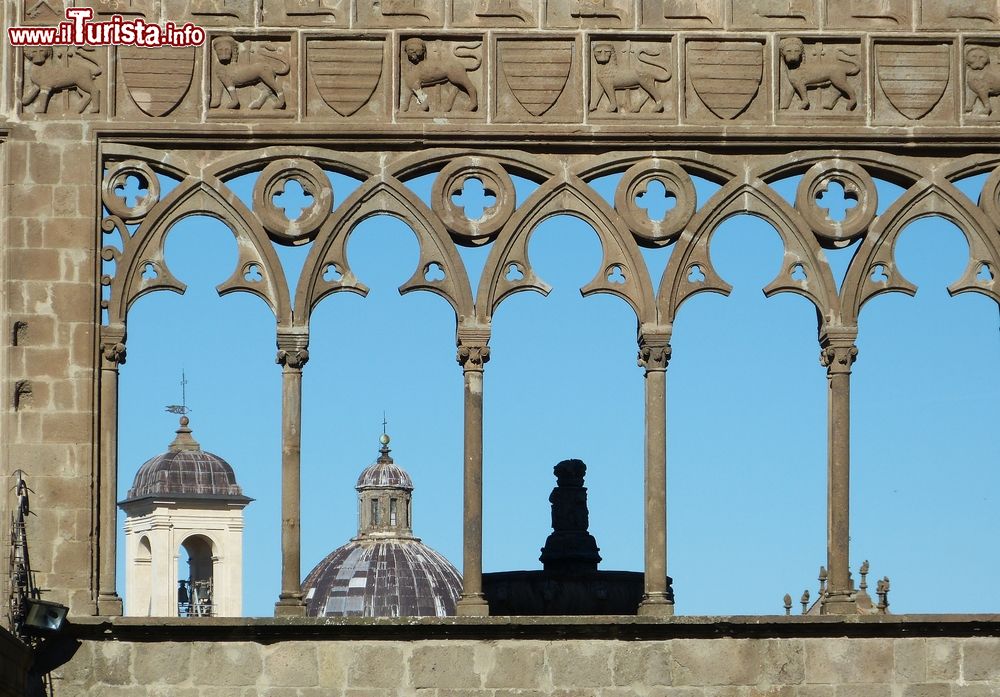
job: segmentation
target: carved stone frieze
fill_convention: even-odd
[[[841,39],[810,39],[805,41],[797,36],[785,36],[778,41],[779,87],[779,114],[793,116],[798,122],[803,116],[814,117],[831,116],[842,120],[846,115],[861,121],[866,117],[865,59],[859,42],[846,42]]]
[[[200,51],[193,47],[162,47],[154,49],[124,46],[117,49],[118,85],[118,110],[134,114],[136,110],[147,116],[160,117],[172,114],[183,104],[185,113],[193,114],[198,105],[197,90],[192,88],[196,72],[196,66],[200,67]]]
[[[954,45],[949,42],[900,42],[878,40],[874,44],[874,57],[876,81],[875,106],[875,121],[882,123],[930,123],[954,120],[955,114]]]
[[[819,26],[819,9],[817,0],[756,0],[749,2],[742,0],[730,0],[733,28],[744,29],[796,29],[815,28]]]
[[[115,14],[127,18],[140,18],[154,22],[158,21],[160,9],[160,0],[90,0],[84,3],[76,2],[76,6],[85,6],[93,8],[95,20],[106,20]]]
[[[263,22],[267,26],[311,27],[315,26],[330,27],[347,27],[350,23],[350,0],[263,0]]]
[[[672,28],[703,29],[720,28],[723,24],[723,0],[642,0],[641,6],[640,28]]]
[[[964,110],[967,119],[974,121],[1000,121],[1000,102],[996,99],[1000,94],[1000,47],[994,44],[976,43],[966,43],[963,68],[964,74]]]
[[[24,25],[48,25],[57,23],[64,18],[64,10],[67,3],[63,0],[21,0],[20,22]]]
[[[355,2],[357,27],[392,27],[396,28],[423,27],[444,27],[444,0],[369,0],[365,2]]]
[[[182,23],[188,21],[202,26],[213,27],[251,27],[254,23],[255,0],[188,0],[184,2],[177,0],[173,2],[162,2],[164,19]],[[177,14],[178,9],[182,10],[181,14]]]
[[[100,114],[105,112],[104,103],[107,93],[107,50],[103,48],[93,48],[76,46],[32,46],[22,49],[23,85],[20,101],[23,112],[59,116],[86,114]]]
[[[209,116],[227,118],[243,115],[252,115],[256,118],[272,116],[294,117],[297,98],[295,87],[294,50],[289,37],[238,37],[226,34],[211,37],[211,77],[209,107]]]
[[[458,27],[479,27],[532,28],[538,26],[539,6],[540,0],[466,0],[462,2],[453,2],[452,6],[451,25]]]
[[[386,42],[380,38],[360,39],[329,39],[317,38],[308,40],[306,51],[308,71],[307,98],[307,109],[310,114],[329,116],[331,110],[341,117],[347,118],[366,119],[370,122],[386,119],[389,112],[387,94],[390,71],[387,62]]]
[[[874,30],[906,30],[911,28],[913,21],[913,13],[911,0],[836,0],[826,3],[826,27],[830,29],[850,29],[867,31]]]
[[[947,29],[996,30],[1000,24],[1000,2],[993,0],[920,0],[921,28],[934,30]]]
[[[591,119],[614,115],[618,117],[636,115],[672,119],[676,118],[676,86],[672,45],[669,40],[653,41],[618,41],[598,36],[591,36],[590,53],[591,86],[588,107]]]
[[[503,38],[497,40],[495,55],[497,56],[496,81],[496,120],[517,122],[530,121],[571,121],[582,120],[581,97],[582,70],[576,41],[572,39],[550,39],[528,40]]]
[[[575,28],[579,27],[608,29],[617,28],[630,28],[634,26],[634,3],[630,0],[565,0],[561,2],[550,1],[546,3],[545,26],[551,28]]]
[[[483,42],[481,38],[446,40],[438,38],[412,36],[402,39],[400,49],[399,115],[437,116],[446,115],[451,117],[484,115],[485,109],[481,95],[484,82],[483,57]]]
[[[763,40],[719,40],[688,40],[686,47],[687,79],[687,117],[696,122],[717,122],[722,120],[760,121],[767,115],[767,74],[764,70],[765,46]]]

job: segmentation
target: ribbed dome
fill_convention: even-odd
[[[182,417],[177,436],[166,452],[150,459],[141,466],[127,495],[126,501],[153,496],[232,498],[245,499],[231,465],[217,455],[203,451],[191,435],[187,417]]]
[[[372,487],[395,487],[410,490],[414,488],[409,474],[402,468],[394,463],[393,459],[389,455],[388,444],[390,440],[384,433],[380,440],[382,446],[378,460],[361,472],[356,484],[356,490]]]
[[[310,572],[303,584],[309,616],[354,616],[381,617],[454,615],[461,584],[458,571],[442,556],[416,539],[400,539],[378,540],[367,539],[352,541],[331,553]]]

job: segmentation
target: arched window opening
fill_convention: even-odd
[[[913,221],[901,232],[894,251],[898,272],[918,288],[915,298],[896,293],[878,296],[865,305],[860,315],[859,356],[854,368],[855,407],[852,419],[856,435],[852,469],[852,557],[858,560],[878,554],[879,576],[891,576],[894,612],[913,612],[928,607],[928,589],[932,589],[934,611],[960,613],[988,612],[996,606],[993,590],[1000,565],[995,555],[983,552],[983,532],[1000,528],[996,491],[1000,490],[1000,472],[997,468],[996,394],[1000,393],[1000,344],[997,303],[980,293],[963,293],[950,298],[946,288],[963,275],[970,265],[968,240],[956,225],[940,216]]]
[[[678,610],[686,614],[778,613],[782,594],[801,582],[809,582],[825,558],[826,456],[826,378],[817,360],[816,310],[810,302],[786,292],[766,299],[761,290],[783,272],[783,240],[771,224],[748,214],[727,219],[714,233],[710,245],[710,260],[716,272],[733,287],[729,298],[713,293],[697,294],[683,304],[675,320],[668,380],[668,512],[669,554]],[[750,574],[738,573],[739,583],[733,583],[735,569],[754,569]]]
[[[187,538],[181,543],[178,568],[177,613],[179,617],[209,617],[216,615],[215,578],[214,567],[215,561],[212,542],[204,536],[193,536]]]
[[[274,366],[275,318],[265,303],[245,292],[220,297],[215,289],[235,272],[238,245],[230,229],[214,217],[188,216],[175,224],[166,237],[164,260],[169,271],[187,287],[184,295],[156,292],[141,296],[128,311],[128,361],[120,368],[118,501],[127,499],[141,465],[170,450],[178,417],[163,410],[167,407],[188,409],[189,436],[206,456],[217,456],[231,467],[240,490],[257,500],[237,528],[255,540],[246,564],[256,582],[248,585],[247,608],[251,615],[271,615],[279,581],[275,574],[252,570],[279,568],[280,553],[278,508],[280,501],[280,373]],[[166,558],[172,545],[164,539],[162,559],[155,557],[153,615],[175,614],[179,582]],[[242,550],[234,549],[237,537],[226,537],[225,585],[234,593],[215,614],[242,615]],[[160,542],[153,531],[154,552]],[[237,518],[244,514],[229,506]],[[231,484],[215,478],[215,484]],[[223,485],[228,495],[236,492]]]
[[[150,541],[147,536],[143,536],[139,539],[136,549],[133,570],[134,575],[129,592],[125,595],[128,603],[127,614],[137,616],[147,616],[151,615],[152,565],[152,553]]]
[[[515,294],[501,302],[493,319],[491,359],[485,375],[484,493],[484,569],[493,572],[540,568],[538,550],[552,531],[549,495],[557,483],[552,468],[562,460],[577,458],[586,462],[591,533],[601,548],[601,570],[641,570],[643,566],[643,389],[642,372],[636,366],[636,315],[622,299],[603,294],[582,298],[579,290],[590,283],[602,267],[602,242],[592,227],[575,216],[561,215],[547,220],[532,231],[528,246],[528,260],[534,273],[553,288],[547,297],[533,292]]]

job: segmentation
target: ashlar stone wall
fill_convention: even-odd
[[[1000,637],[865,638],[827,637],[823,638],[700,638],[649,641],[568,639],[564,640],[324,640],[280,641],[275,643],[183,641],[84,641],[72,661],[53,674],[56,697],[87,695],[106,697],[323,697],[392,695],[438,697],[488,696],[639,697],[995,697],[1000,693]]]

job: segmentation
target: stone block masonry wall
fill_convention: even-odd
[[[32,564],[39,587],[47,589],[46,599],[69,604],[74,614],[91,614],[92,535],[92,479],[93,475],[95,318],[98,283],[96,260],[96,192],[94,174],[96,146],[88,128],[78,124],[36,124],[14,126],[3,148],[6,169],[3,292],[5,297],[4,328],[6,360],[4,442],[4,476],[19,467],[28,473],[32,509],[45,514],[30,517],[28,530]],[[5,478],[3,497],[7,506],[9,484]]]
[[[440,697],[537,697],[553,695],[568,697],[995,697],[1000,693],[1000,637],[942,637],[692,638],[660,640],[580,639],[441,639],[411,640],[406,625],[368,628],[370,639],[347,640],[332,638],[322,624],[313,636],[279,641],[190,641],[177,634],[160,640],[85,640],[71,662],[54,673],[55,697],[134,697],[157,695],[176,697],[373,697],[380,695]],[[160,630],[150,627],[150,637]]]

